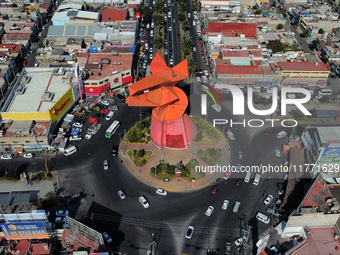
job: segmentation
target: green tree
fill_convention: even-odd
[[[280,40],[276,40],[272,42],[269,42],[266,46],[267,48],[272,50],[273,53],[282,52],[285,50],[285,46]]]
[[[262,13],[262,10],[261,9],[257,9],[254,13],[256,15],[258,15]]]
[[[195,72],[196,72],[197,68],[197,64],[194,60],[194,59],[190,57],[186,58],[188,59],[188,63],[189,73],[191,74]]]
[[[154,18],[154,21],[156,25],[163,25],[164,23],[164,15],[157,14]]]
[[[321,41],[317,38],[313,40],[309,46],[311,50],[317,49],[318,46],[320,42]]]
[[[183,30],[187,28],[190,24],[188,20],[186,18],[181,24]]]
[[[163,48],[164,42],[162,37],[161,36],[157,36],[156,38],[155,36],[154,43],[154,47],[157,49],[159,49]]]
[[[18,173],[17,168],[16,170],[13,166],[7,165],[4,169],[5,173],[5,177],[8,179],[13,180],[19,180],[20,178],[20,173]]]
[[[318,31],[318,34],[324,34],[324,31],[321,27]]]
[[[186,17],[185,13],[182,12],[178,14],[178,17],[179,21],[183,22],[185,19],[186,21]]]
[[[304,38],[305,38],[309,37],[309,32],[306,28],[306,30],[302,30],[304,31],[299,35]]]
[[[301,120],[305,118],[305,116],[300,110],[294,109],[290,112],[290,113],[294,119],[299,120]]]
[[[284,25],[283,27],[283,23],[282,25],[281,23],[277,25],[276,29],[279,30],[283,29]]]

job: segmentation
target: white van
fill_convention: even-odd
[[[244,182],[248,183],[249,181],[251,176],[251,172],[247,172],[245,177]]]
[[[74,146],[72,146],[70,147],[66,149],[65,148],[64,155],[67,156],[68,156],[76,152],[77,152],[77,148]]]
[[[266,224],[268,224],[270,220],[270,218],[264,214],[260,212],[258,212],[256,216],[256,220],[257,219],[261,221]]]
[[[284,131],[280,131],[277,135],[276,137],[278,138],[282,138],[286,136],[288,134]]]
[[[261,177],[261,174],[256,174],[253,182],[254,185],[258,185]]]
[[[108,121],[111,120],[114,115],[114,113],[115,112],[111,111],[106,115],[105,119]]]

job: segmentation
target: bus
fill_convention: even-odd
[[[105,137],[107,138],[111,138],[112,136],[116,131],[119,127],[120,126],[120,122],[116,120],[115,120],[106,131],[105,133]]]
[[[332,95],[332,90],[330,89],[321,89],[319,92],[319,96],[328,96]]]

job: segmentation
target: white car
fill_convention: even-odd
[[[237,247],[241,246],[243,244],[241,243],[247,242],[247,237],[246,236],[243,236],[239,237],[239,238],[234,241],[236,242],[234,242]]]
[[[103,162],[103,166],[104,170],[108,170],[109,169],[109,165],[108,160],[104,160]]]
[[[106,100],[102,101],[101,104],[105,106],[109,106],[111,104]]]
[[[214,207],[213,206],[209,206],[206,211],[205,214],[206,216],[210,216],[213,212],[214,211]]]
[[[187,231],[185,236],[187,239],[191,239],[192,236],[194,231],[194,227],[192,226],[188,226]]]
[[[112,242],[112,238],[105,232],[102,233],[102,234],[104,238],[107,243],[111,243]]]
[[[196,52],[196,47],[193,47],[193,51]]]
[[[150,32],[150,36],[153,37],[154,33],[152,29]]]
[[[269,205],[272,200],[273,200],[273,196],[271,195],[269,195],[265,198],[264,203],[265,205]]]
[[[91,139],[93,135],[91,134],[93,133],[88,133],[85,135],[85,139]]]
[[[127,197],[126,196],[123,190],[118,190],[118,192],[117,192],[120,198],[123,200]]]
[[[78,141],[82,140],[82,136],[80,135],[76,135],[72,136],[68,139],[71,141]]]
[[[157,194],[165,196],[167,195],[167,191],[166,191],[162,189],[158,189],[156,190],[156,194]]]
[[[154,53],[153,52],[153,48],[151,48],[149,49],[150,53]],[[152,54],[150,54],[150,55],[151,55]]]
[[[56,217],[55,219],[55,223],[65,223],[66,222],[66,218],[64,217]]]
[[[143,205],[144,208],[149,208],[149,204],[145,197],[144,196],[140,196],[139,198],[139,202]]]
[[[275,149],[275,153],[276,157],[280,157],[281,155],[280,151],[278,150],[280,149]]]
[[[2,154],[1,157],[1,159],[13,159],[14,157],[14,155],[12,154]]]
[[[228,136],[230,140],[235,140],[234,134],[230,131],[227,131],[227,136]]]
[[[226,210],[228,206],[229,202],[228,200],[224,200],[222,207],[222,209]]]
[[[208,82],[208,78],[205,76],[201,76],[202,81],[206,83]]]
[[[34,156],[34,154],[32,153],[27,153],[23,154],[23,157],[26,158],[33,158]]]
[[[221,106],[218,104],[213,104],[212,107],[216,112],[220,112],[221,110]]]
[[[56,216],[63,217],[70,215],[68,214],[70,213],[66,210],[60,210],[56,211]]]
[[[172,65],[174,64],[172,57],[169,62],[171,66]]]
[[[233,208],[233,212],[236,213],[238,212],[239,208],[241,203],[238,201],[236,201]]]
[[[84,127],[83,126],[83,124],[78,122],[74,122],[76,123],[73,123],[73,127],[80,128]]]

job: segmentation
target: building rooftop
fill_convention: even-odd
[[[265,75],[269,75],[274,74],[273,70],[268,66],[266,65],[262,66],[258,65],[244,66],[233,66],[230,61],[231,60],[217,59],[216,62],[216,67],[218,71],[219,74],[230,74],[238,76],[238,75],[242,76],[242,74],[252,74]]]
[[[102,11],[101,18],[101,22],[117,21],[122,20],[126,20],[127,14],[127,9],[118,9],[115,7],[108,7],[110,8],[106,8]]]
[[[329,67],[325,64],[322,62],[316,62],[318,63],[310,62],[278,62],[277,65],[282,71],[325,71],[323,72],[329,71]]]
[[[234,57],[262,57],[262,54],[260,50],[242,50],[226,49],[222,48],[222,54],[223,58]]]
[[[257,23],[248,23],[228,22],[209,22],[208,27],[209,34],[210,33],[223,33],[225,37],[240,37],[241,34],[245,35],[246,38],[256,38]]]
[[[25,74],[16,84],[3,109],[1,110],[4,112],[14,112],[18,113],[23,112],[48,112],[54,105],[65,93],[70,87],[70,81],[75,82],[74,69],[68,69],[64,75],[57,75],[54,68],[32,68],[25,68],[23,72]],[[25,81],[26,77],[30,77],[30,81],[28,83]],[[43,99],[44,94],[50,99]],[[23,94],[17,93],[19,90],[23,91]],[[45,92],[50,92],[51,94],[47,96]]]
[[[331,126],[327,127],[318,127],[317,129],[320,137],[320,141],[322,144],[339,143],[340,143],[340,127],[334,127]]]
[[[327,205],[325,204],[327,198],[331,197],[331,195],[328,189],[324,184],[323,180],[320,175],[314,182],[305,196],[300,205],[301,208],[305,207],[318,208],[322,209]]]

